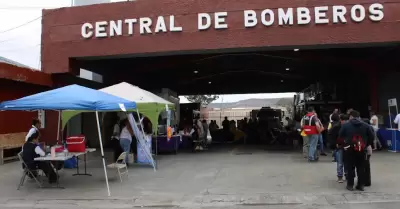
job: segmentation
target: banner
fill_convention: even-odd
[[[152,164],[151,160],[149,159],[148,158],[146,153],[151,153],[152,147],[152,136],[150,135],[145,135],[144,137],[137,139],[141,141],[137,145],[137,162],[143,164]],[[141,146],[142,145],[144,146]]]
[[[141,158],[142,160],[146,159],[148,163],[152,165],[154,169],[155,170],[156,170],[155,163],[151,153],[151,136],[149,141],[146,140],[145,136],[143,131],[141,131],[132,114],[128,114],[128,119],[133,130],[133,131],[138,143],[138,147],[140,147],[140,152],[138,152],[138,159],[140,154],[141,156],[142,154]],[[149,145],[146,145],[146,141],[147,141],[147,144]],[[139,158],[138,161],[139,163]]]

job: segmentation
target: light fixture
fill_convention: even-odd
[[[286,71],[289,71],[290,69],[291,68],[286,68]]]
[[[295,52],[299,51],[299,49],[295,48],[297,49],[294,49]]]
[[[213,82],[209,81],[208,84],[211,84]]]
[[[282,83],[285,81],[281,80],[281,84]]]
[[[199,72],[196,70],[193,72],[196,74]]]

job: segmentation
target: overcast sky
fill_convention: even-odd
[[[10,1],[2,0],[0,2],[0,56],[8,58],[29,66],[36,69],[39,68],[40,60],[41,22],[41,10],[44,8],[52,8],[70,6],[72,1],[70,0],[8,0]],[[32,22],[13,30],[9,30],[30,21]]]
[[[0,0],[0,56],[5,57],[29,66],[36,69],[40,69],[40,53],[41,31],[41,10],[44,8],[50,8],[67,7],[71,5],[72,1],[70,0],[11,0],[13,1]],[[256,98],[269,98],[292,97],[294,93],[286,93],[284,94],[258,94],[236,95],[229,95],[221,96],[216,102],[228,102],[235,102],[243,99]],[[180,97],[182,102],[188,102],[184,97]]]

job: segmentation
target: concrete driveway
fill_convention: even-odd
[[[130,208],[137,206],[196,208],[201,207],[233,207],[258,206],[301,207],[306,205],[333,206],[342,206],[348,204],[359,204],[372,202],[376,204],[389,203],[397,204],[400,199],[400,182],[398,178],[400,171],[400,154],[382,151],[374,154],[371,160],[372,172],[372,187],[363,192],[349,192],[345,190],[345,184],[337,184],[335,174],[336,164],[331,161],[331,157],[323,157],[320,162],[310,164],[303,159],[299,151],[267,150],[260,146],[239,146],[231,145],[223,147],[215,147],[202,153],[179,153],[175,155],[158,155],[158,171],[154,172],[150,167],[133,166],[129,168],[129,176],[121,183],[114,170],[108,170],[112,197],[107,196],[100,155],[96,152],[88,158],[88,170],[94,176],[71,176],[76,170],[61,170],[61,182],[65,189],[38,189],[33,181],[27,181],[20,191],[16,190],[21,174],[19,162],[10,163],[0,166],[0,208],[87,208]],[[107,153],[107,159],[111,159],[110,153]]]

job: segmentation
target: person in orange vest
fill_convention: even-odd
[[[313,107],[309,107],[308,110],[307,114],[303,117],[302,122],[302,128],[307,136],[308,140],[309,147],[308,154],[308,158],[309,162],[314,162],[318,160],[317,150],[317,146],[319,138],[320,133],[323,131],[323,127],[320,125],[319,120],[316,115]]]

